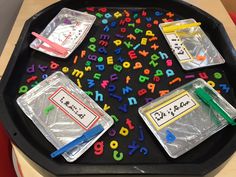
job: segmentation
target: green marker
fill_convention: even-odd
[[[220,107],[208,93],[202,88],[197,88],[195,91],[196,95],[204,102],[209,106],[211,107],[218,113],[230,124],[234,126],[236,125],[236,122]]]

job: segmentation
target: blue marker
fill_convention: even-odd
[[[51,158],[54,158],[70,150],[75,147],[75,146],[91,140],[92,139],[97,135],[103,131],[104,130],[103,126],[99,124],[100,125],[98,125],[87,131],[81,136],[77,138],[71,142],[67,144],[59,149],[50,154]]]

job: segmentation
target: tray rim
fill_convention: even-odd
[[[20,130],[18,130],[13,121],[9,119],[10,115],[7,108],[4,97],[5,88],[7,85],[10,77],[13,72],[18,57],[21,51],[24,40],[27,35],[27,32],[31,24],[31,22],[41,15],[41,14],[46,13],[53,8],[57,6],[65,4],[72,0],[63,0],[55,3],[38,12],[26,21],[16,45],[0,83],[0,100],[1,110],[0,108],[1,119],[8,133],[13,141],[20,149],[23,152],[32,160],[45,169],[57,175],[94,174],[144,174],[158,174],[171,175],[175,174],[192,175],[203,175],[211,171],[222,163],[226,160],[235,152],[236,146],[236,136],[232,137],[231,141],[230,141],[216,154],[212,156],[212,158],[207,160],[202,163],[196,164],[173,164],[135,165],[118,164],[110,165],[90,165],[67,164],[62,166],[53,160],[48,160],[48,157],[43,155],[23,137]],[[236,52],[224,28],[223,24],[213,17],[199,8],[192,5],[186,2],[176,0],[168,1],[178,3],[181,5],[186,6],[197,12],[207,16],[217,24],[216,27],[221,33],[227,45],[227,47],[231,49],[230,53],[236,62]],[[84,0],[84,6],[89,1]],[[120,7],[126,7],[121,5]],[[40,153],[40,156],[36,155]],[[99,1],[104,2],[103,0]],[[69,168],[66,167],[69,165]]]

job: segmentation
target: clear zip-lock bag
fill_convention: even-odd
[[[191,70],[225,63],[224,59],[219,52],[205,33],[200,26],[201,23],[197,23],[194,19],[186,19],[182,20],[164,23],[160,23],[159,27],[174,54],[179,62],[181,66],[184,70]]]
[[[30,44],[30,47],[34,49],[52,56],[62,58],[67,58],[82,42],[90,30],[92,26],[96,19],[96,16],[87,13],[74,10],[66,8],[63,8],[50,22],[41,33],[40,35],[45,38],[59,45],[65,49],[67,50],[67,54],[63,55],[54,50],[53,48],[46,43],[41,40],[37,38]]]
[[[73,162],[78,158],[102,136],[114,123],[113,119],[93,100],[72,81],[66,76],[62,72],[58,71],[53,74],[17,99],[18,104],[23,111],[33,122],[50,143],[51,143],[58,149],[59,149],[71,142],[77,138],[83,136],[86,131],[91,130],[94,126],[100,125],[103,127],[103,131],[90,140],[76,146],[72,149],[62,154],[65,159],[69,162]]]
[[[234,119],[236,116],[236,109],[207,83],[201,79],[197,79],[180,87],[163,96],[154,100],[139,108],[139,113],[149,128],[171,158],[176,158],[187,152],[208,138],[222,129],[229,124],[236,125]]]

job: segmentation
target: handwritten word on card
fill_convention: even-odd
[[[185,91],[171,99],[168,100],[162,104],[157,106],[154,108],[148,111],[146,114],[149,119],[156,128],[158,130],[159,130],[187,114],[197,108],[199,105],[187,91]]]
[[[176,33],[166,33],[164,34],[166,38],[166,39],[168,42],[171,48],[177,59],[181,62],[185,62],[189,61],[193,59],[191,55],[186,48],[182,43],[181,39],[180,39]]]
[[[65,88],[61,87],[49,97],[49,100],[60,109],[73,120],[77,123],[83,128],[87,130],[88,129],[99,119],[99,115],[87,106],[80,100],[73,95],[68,91]]]

